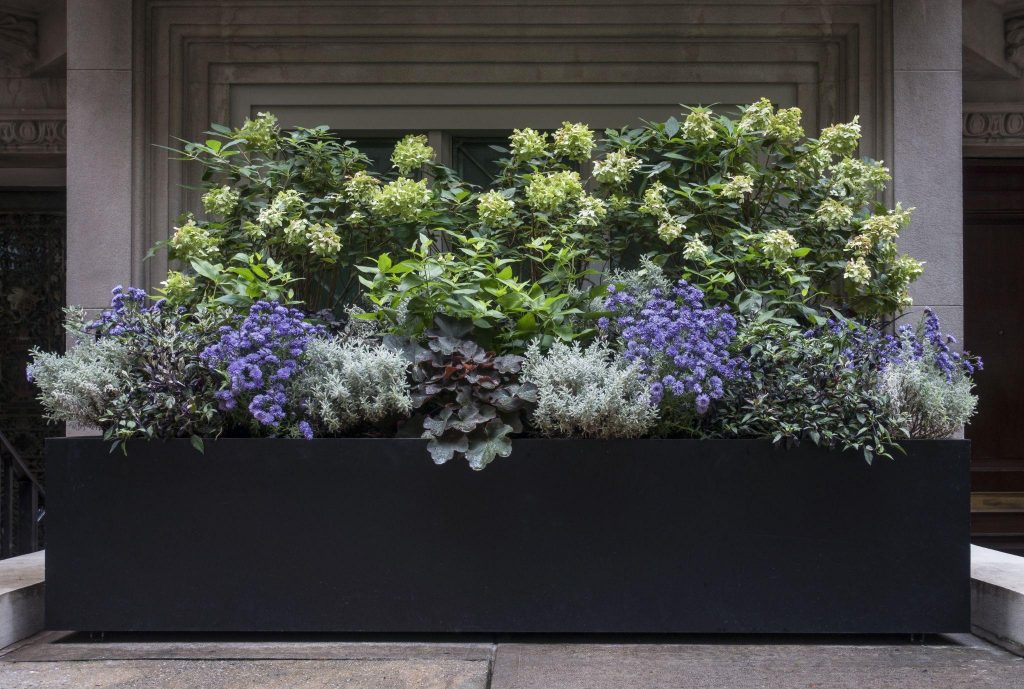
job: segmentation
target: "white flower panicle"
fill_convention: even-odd
[[[510,149],[514,160],[519,163],[543,157],[548,154],[546,135],[531,128],[515,129],[510,137]]]
[[[406,135],[396,145],[391,157],[392,165],[403,175],[409,175],[434,158],[434,150],[428,143],[427,135]]]
[[[553,133],[553,148],[555,154],[576,162],[584,162],[589,160],[595,144],[593,131],[586,125],[581,123],[575,123],[563,122],[561,127]]]
[[[626,151],[617,150],[608,153],[605,158],[594,163],[594,177],[599,183],[611,186],[622,187],[629,183],[633,173],[641,166],[641,162],[638,158],[630,156]]]
[[[225,216],[231,215],[237,207],[240,197],[239,193],[229,186],[225,185],[211,189],[204,194],[202,198],[203,208],[209,213]]]
[[[497,191],[488,191],[480,196],[477,203],[477,215],[484,224],[493,227],[500,227],[506,225],[514,217],[515,203]]]

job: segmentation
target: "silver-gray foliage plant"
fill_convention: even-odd
[[[82,333],[83,312],[79,309],[66,309],[66,329],[79,338],[66,354],[48,353],[35,348],[31,350],[32,361],[28,369],[29,378],[40,388],[38,398],[50,420],[95,428],[101,427],[113,400],[124,392],[125,380],[121,374],[126,366],[127,356],[124,345],[113,339],[98,339]]]
[[[882,388],[889,402],[892,416],[914,438],[948,438],[959,432],[975,413],[978,397],[972,392],[973,384],[972,378],[961,370],[957,369],[948,374],[936,367],[929,358],[908,358],[903,361],[890,366],[883,375]]]
[[[535,384],[538,390],[538,403],[532,417],[533,423],[542,434],[552,436],[604,438],[629,438],[643,436],[652,428],[657,419],[657,408],[651,403],[649,386],[641,377],[635,366],[621,358],[601,340],[584,349],[577,343],[570,345],[556,342],[543,354],[536,343],[527,350],[523,371],[523,381]]]
[[[294,383],[293,393],[297,398],[305,400],[310,419],[326,433],[339,433],[364,425],[378,423],[389,418],[409,415],[412,406],[407,379],[408,363],[400,353],[382,345],[355,337],[311,340],[306,349],[307,363],[303,372]]]

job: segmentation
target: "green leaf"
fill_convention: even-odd
[[[190,436],[191,445],[199,452],[204,454],[204,441],[200,436],[194,434]]]

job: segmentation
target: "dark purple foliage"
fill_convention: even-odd
[[[723,398],[725,381],[745,375],[745,364],[741,359],[731,356],[728,349],[736,333],[737,322],[726,307],[705,308],[701,290],[680,279],[669,295],[662,295],[660,290],[654,289],[643,303],[636,295],[610,287],[605,307],[615,315],[612,320],[604,318],[598,322],[602,330],[615,332],[625,343],[624,358],[637,364],[641,372],[650,382],[652,402],[657,404],[661,402],[666,392],[678,397],[692,395],[697,414],[705,414],[712,400]]]

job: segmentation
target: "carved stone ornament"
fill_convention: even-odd
[[[8,119],[0,117],[0,152],[13,153],[61,153],[66,151],[67,141],[67,125],[64,119]]]
[[[19,76],[28,72],[35,63],[37,35],[36,21],[5,12],[0,12],[0,74]]]
[[[963,122],[963,137],[965,142],[980,143],[1024,144],[1024,108],[1020,111],[965,112]]]

